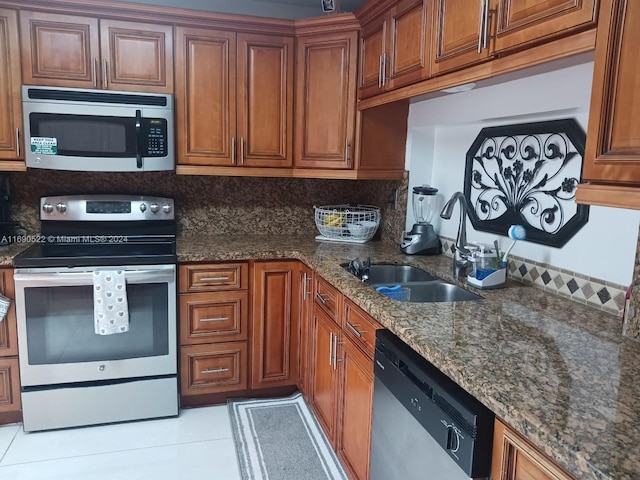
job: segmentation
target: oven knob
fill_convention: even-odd
[[[165,213],[170,213],[172,209],[171,205],[167,204],[164,204],[162,208]]]
[[[42,208],[45,213],[50,213],[52,212],[54,208],[52,204],[48,203],[44,203],[46,204],[43,204]]]
[[[145,212],[147,208],[146,204],[144,203],[140,204],[140,208],[139,206],[141,212]]]
[[[150,208],[151,212],[156,213],[158,212],[159,208],[158,204],[156,203],[152,203],[151,205],[150,203]]]
[[[104,371],[105,369],[105,365],[100,365],[98,368],[99,371]]]
[[[62,202],[61,202],[56,205],[57,212],[63,213],[66,212],[67,208],[66,204]]]

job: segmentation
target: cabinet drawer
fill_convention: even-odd
[[[0,358],[0,413],[4,412],[17,411],[21,410],[20,388],[18,358]]]
[[[248,263],[229,263],[227,264],[182,265],[179,268],[179,289],[180,293],[245,289],[248,287]]]
[[[349,300],[345,300],[344,311],[342,326],[344,333],[368,355],[373,358],[375,346],[375,333],[377,329],[383,328],[381,325]]]
[[[342,296],[337,290],[317,275],[314,282],[314,302],[333,320],[338,324],[339,318],[339,313]]]
[[[240,390],[248,389],[247,374],[248,365],[247,360],[248,347],[246,342],[234,342],[232,343],[223,343],[181,347],[181,377],[180,381],[181,387],[181,394],[184,396]]]
[[[248,339],[248,293],[244,291],[203,293],[180,295],[180,344],[199,344],[217,342],[239,341]]]

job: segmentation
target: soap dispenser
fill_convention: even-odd
[[[477,288],[482,289],[502,288],[506,281],[506,268],[501,267],[496,251],[488,246],[483,244],[477,243],[470,259],[472,267],[467,277],[467,283]]]

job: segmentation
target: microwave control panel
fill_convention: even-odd
[[[150,157],[166,157],[167,155],[168,144],[167,135],[167,123],[166,119],[156,118],[143,118],[141,123],[142,133],[142,146],[143,156]]]

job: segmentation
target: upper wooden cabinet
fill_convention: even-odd
[[[640,104],[637,100],[637,94],[640,90],[640,64],[638,60],[637,47],[640,41],[640,2],[632,0],[603,0],[600,10],[588,130],[583,169],[583,180],[591,183],[579,185],[576,200],[581,203],[640,209]]]
[[[595,26],[597,15],[597,0],[434,0],[434,16],[435,22],[432,61],[432,72],[436,74],[457,69],[486,60],[509,50],[525,47],[571,34]]]
[[[280,36],[237,34],[233,32],[179,27],[176,31],[176,93],[178,165],[191,165],[233,167],[290,167],[292,163],[293,79],[293,38]]]
[[[376,94],[386,90],[400,87],[428,77],[430,72],[429,58],[431,35],[430,1],[425,0],[404,0],[397,2],[388,10],[363,24],[360,42],[360,62],[359,97],[362,98]]]
[[[17,13],[12,10],[0,9],[0,112],[3,112],[0,116],[0,170],[25,170],[24,162],[15,162],[24,158],[21,147],[22,141],[21,137],[22,131],[22,113],[20,91],[21,84]]]
[[[27,84],[85,88],[94,88],[163,93],[173,93],[173,30],[172,26],[108,20],[99,20],[95,18],[25,11],[20,11],[23,83]]]
[[[352,169],[354,165],[354,144],[356,97],[357,51],[358,33],[354,31],[299,37],[297,43],[295,162],[295,167],[335,169]]]

